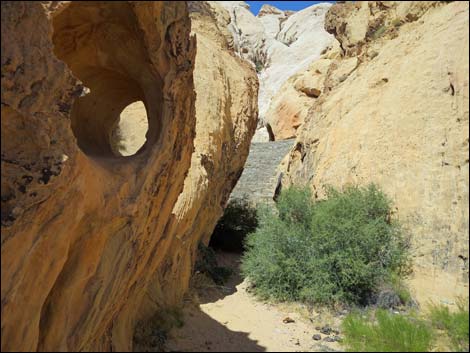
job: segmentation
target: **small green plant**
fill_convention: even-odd
[[[451,339],[454,346],[453,349],[456,351],[469,351],[469,315],[468,304],[460,303],[456,312],[451,312],[447,306],[441,305],[433,305],[430,309],[430,318],[434,327],[440,330],[444,330]]]
[[[218,266],[216,256],[214,251],[212,248],[204,246],[201,242],[198,248],[198,255],[195,266],[195,271],[203,273],[210,277],[217,285],[223,285],[228,279],[232,275],[232,270],[229,268]]]
[[[413,299],[408,287],[404,284],[402,279],[397,273],[393,272],[390,276],[389,282],[393,290],[398,296],[400,300],[404,305],[408,305],[412,303]]]
[[[174,327],[182,327],[184,324],[182,309],[175,307],[159,311],[149,319],[144,321],[138,322],[135,329],[133,339],[134,350],[144,352],[165,352],[165,346],[168,336],[168,332]]]
[[[372,37],[374,40],[380,38],[386,31],[386,27],[387,26],[383,25],[373,32]]]
[[[256,61],[255,65],[255,69],[257,73],[260,73],[263,69],[264,67],[262,63],[258,61]]]
[[[241,252],[243,249],[243,244],[245,237],[256,229],[258,222],[256,208],[251,205],[247,197],[231,199],[224,211],[223,215],[218,222],[213,232],[209,245],[214,248],[232,252]]]
[[[401,26],[403,23],[399,18],[395,18],[391,23],[393,26],[397,28]]]
[[[372,313],[363,314],[353,313],[348,315],[343,322],[342,327],[344,335],[343,343],[348,351],[365,352],[421,352],[428,351],[431,345],[432,339],[432,329],[424,321],[412,316],[407,316],[396,314],[383,310],[377,310],[373,316]]]
[[[283,301],[303,301],[309,303],[332,304],[339,303],[366,304],[379,287],[390,278],[391,273],[403,274],[408,264],[408,244],[399,225],[390,218],[391,202],[374,184],[367,187],[348,187],[342,192],[330,188],[326,200],[313,202],[309,188],[290,188],[282,192],[277,203],[277,209],[265,208],[259,210],[259,228],[247,237],[245,254],[242,259],[242,274],[252,282],[256,292],[263,297]]]

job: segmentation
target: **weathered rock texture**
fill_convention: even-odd
[[[287,11],[282,11],[270,5],[264,5],[256,17],[252,14],[247,3],[240,1],[213,1],[218,5],[227,9],[230,14],[230,22],[227,27],[233,35],[233,46],[240,56],[252,63],[257,69],[260,83],[259,100],[260,125],[264,126],[267,123],[275,126],[279,120],[292,120],[297,111],[284,111],[282,116],[273,120],[268,112],[273,100],[281,92],[280,88],[285,81],[298,72],[305,70],[312,61],[318,58],[323,50],[334,40],[332,36],[324,30],[324,15],[332,5],[327,3],[314,5],[297,12]],[[290,130],[278,136],[281,138],[287,138],[295,136]],[[264,134],[259,132],[260,137]]]
[[[451,300],[459,295],[468,296],[469,218],[469,28],[469,6],[467,2],[438,3],[428,2],[353,2],[334,5],[326,15],[326,27],[335,34],[342,46],[327,53],[304,74],[313,83],[309,86],[320,91],[318,98],[313,97],[305,114],[306,123],[300,127],[296,145],[284,161],[284,185],[309,183],[318,199],[323,197],[325,185],[367,184],[374,181],[395,201],[396,216],[403,222],[413,237],[414,273],[410,281],[414,293],[423,305],[428,300]]]
[[[243,166],[256,124],[256,96],[257,82],[255,72],[227,51],[227,37],[217,34],[215,20],[210,13],[195,15],[195,32],[201,31],[196,41],[190,37],[190,21],[185,2],[2,2],[1,44],[2,84],[1,152],[2,174],[1,303],[2,351],[131,350],[134,328],[160,308],[177,302],[187,284],[195,246],[201,239],[206,241]],[[112,152],[110,135],[123,108],[141,99],[146,107],[149,125],[145,144],[133,157],[118,157]]]
[[[253,204],[262,203],[272,203],[279,180],[280,182],[278,171],[279,165],[282,159],[286,154],[294,145],[294,139],[259,143],[251,143],[250,152],[242,174],[230,197],[231,198],[245,198]]]
[[[231,39],[229,33],[225,31],[227,14],[222,14],[203,1],[189,2],[192,32],[196,34],[197,50],[194,75],[194,84],[197,95],[196,100],[196,135],[194,139],[195,149],[191,159],[191,166],[184,183],[184,188],[173,210],[174,219],[167,225],[166,234],[170,239],[169,249],[162,263],[162,270],[156,272],[148,288],[146,299],[141,307],[147,319],[160,308],[172,307],[180,303],[188,287],[197,253],[199,241],[208,244],[216,223],[220,217],[231,193],[242,173],[248,154],[251,140],[257,125],[257,102],[258,82],[255,71],[244,61],[229,51],[228,43]]]

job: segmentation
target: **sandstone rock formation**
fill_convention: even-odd
[[[324,17],[331,4],[326,3],[314,5],[297,12],[287,11],[282,11],[270,5],[264,5],[256,17],[251,13],[247,4],[241,1],[217,1],[218,5],[226,8],[231,15],[228,27],[234,38],[233,46],[240,56],[252,63],[257,68],[260,84],[259,99],[260,126],[270,123],[274,130],[276,125],[295,119],[295,111],[284,111],[282,116],[277,116],[273,119],[268,112],[277,94],[282,94],[281,87],[285,81],[298,72],[306,69],[311,62],[319,57],[321,53],[332,42],[333,37],[324,30]],[[278,138],[288,138],[294,136],[287,132]],[[262,136],[267,134],[263,131],[258,134],[258,141],[262,141]],[[296,120],[303,121],[298,116]]]
[[[468,296],[469,220],[469,79],[469,5],[465,2],[349,2],[332,6],[326,17],[326,28],[335,34],[341,46],[326,53],[305,72],[288,82],[293,98],[285,98],[296,104],[310,99],[310,104],[304,104],[305,124],[299,127],[296,145],[283,162],[284,176],[283,185],[309,183],[317,198],[323,198],[325,185],[341,187],[347,184],[364,184],[375,182],[394,200],[396,207],[395,213],[413,237],[414,273],[410,280],[413,292],[422,304],[426,304],[428,299],[439,301],[452,301],[458,296]],[[318,98],[308,98],[295,89],[306,86],[320,91]]]
[[[229,38],[218,33],[215,16],[204,9],[194,15],[195,39],[190,37],[190,21],[185,2],[2,2],[2,40],[1,49],[2,77],[1,163],[2,169],[1,307],[2,351],[50,350],[131,350],[134,328],[160,308],[177,302],[184,290],[198,241],[206,241],[243,166],[256,125],[256,98],[257,82],[255,72],[238,58],[227,52]],[[129,104],[139,100],[144,102],[148,118],[146,142],[134,156],[118,157],[113,153],[111,134],[121,111]]]
[[[251,140],[257,125],[257,100],[258,82],[255,71],[243,60],[236,56],[229,50],[228,43],[232,38],[222,29],[226,27],[225,16],[204,2],[195,1],[189,3],[192,31],[196,36],[197,51],[194,74],[194,84],[196,92],[196,133],[190,169],[184,183],[184,187],[173,210],[174,219],[168,224],[165,232],[169,240],[169,247],[162,261],[162,270],[156,272],[148,288],[145,300],[141,306],[144,315],[142,324],[146,325],[145,319],[151,319],[151,315],[163,307],[174,307],[180,303],[188,287],[197,253],[199,241],[208,244],[216,223],[222,215],[225,206],[231,193],[242,173],[248,154]]]

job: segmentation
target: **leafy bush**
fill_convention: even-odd
[[[259,73],[263,70],[264,66],[261,62],[257,61],[256,61],[255,65],[255,69],[257,73]]]
[[[389,282],[393,290],[398,296],[400,299],[401,303],[405,305],[409,305],[413,304],[413,299],[410,292],[408,287],[404,284],[401,277],[395,273],[392,273],[390,277]]]
[[[460,304],[457,312],[450,312],[448,307],[441,305],[435,305],[431,307],[430,316],[431,321],[435,327],[446,332],[451,339],[453,343],[455,351],[469,351],[469,309],[462,304]]]
[[[214,248],[232,252],[241,252],[243,249],[243,243],[246,236],[255,230],[258,224],[256,209],[251,205],[246,197],[231,200],[228,204],[221,219],[218,222],[211,237],[210,246]]]
[[[343,342],[348,351],[365,352],[420,352],[429,351],[432,339],[432,329],[423,321],[415,317],[408,317],[383,310],[377,310],[375,313],[375,319],[369,315],[362,316],[357,313],[349,314],[344,320],[342,325],[344,336]]]
[[[367,187],[348,187],[342,192],[330,188],[326,200],[313,202],[309,188],[290,188],[282,192],[277,203],[277,209],[265,208],[259,210],[259,228],[246,239],[246,251],[242,259],[242,273],[251,280],[257,293],[264,297],[283,301],[288,300],[299,300],[310,303],[332,304],[339,302],[365,304],[383,282],[389,280],[392,272],[400,273],[406,268],[408,256],[408,247],[399,225],[390,219],[390,201],[374,184]]]
[[[196,261],[195,267],[195,271],[203,273],[210,277],[217,285],[221,285],[225,283],[228,279],[232,273],[232,270],[229,268],[218,266],[218,265],[215,253],[213,249],[209,247],[207,247],[200,243],[198,249],[198,255]]]

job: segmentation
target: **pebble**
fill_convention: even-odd
[[[295,320],[289,317],[285,317],[283,320],[283,323],[287,324],[288,323],[295,323]]]
[[[319,334],[315,334],[312,336],[313,340],[319,341],[320,339],[321,341],[321,335]]]

